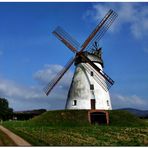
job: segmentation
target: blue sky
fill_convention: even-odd
[[[67,94],[70,83],[73,73],[74,66],[70,69],[48,97],[43,93],[43,88],[66,63],[74,54],[54,36],[52,35],[52,31],[59,25],[64,28],[67,32],[73,36],[82,44],[86,38],[107,12],[110,8],[114,10],[118,13],[118,18],[100,41],[100,45],[103,49],[103,56],[105,67],[104,71],[116,82],[110,90],[111,99],[113,108],[131,107],[141,109],[148,109],[148,44],[147,40],[148,36],[148,3],[88,3],[73,2],[57,3],[48,2],[50,3],[22,3],[1,3],[0,4],[0,74],[0,97],[5,97],[10,102],[10,106],[15,110],[23,110],[39,108],[54,109],[60,109],[64,108]]]

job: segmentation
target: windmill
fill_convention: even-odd
[[[72,79],[71,85],[69,90],[65,108],[68,109],[98,109],[107,110],[112,109],[111,104],[109,93],[110,86],[111,87],[114,83],[114,82],[103,70],[104,66],[101,53],[102,49],[98,45],[99,40],[100,40],[111,25],[115,19],[116,19],[117,15],[113,10],[109,10],[108,12],[101,21],[92,32],[81,46],[78,42],[59,26],[53,31],[53,34],[67,46],[75,55],[74,57],[69,60],[65,66],[44,89],[46,95],[50,95],[49,94],[54,87],[60,80],[67,71],[71,66],[74,63],[76,67],[75,70],[74,75]]]

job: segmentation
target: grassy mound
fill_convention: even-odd
[[[90,124],[88,121],[88,111],[86,110],[60,110],[56,111],[50,111],[46,112],[41,115],[34,118],[29,121],[32,124],[40,125],[57,126],[89,126]],[[142,126],[146,124],[144,121],[133,115],[127,111],[111,110],[113,111],[109,111],[110,117],[110,125],[113,126]]]
[[[127,111],[121,110],[111,110],[110,112],[109,110],[110,118],[110,125],[115,126],[146,126],[146,122],[143,120],[134,115]]]
[[[88,111],[86,110],[58,110],[56,111],[50,111],[46,112],[39,116],[35,117],[29,121],[30,123],[39,125],[43,125],[58,126],[82,126],[89,125],[88,118]]]

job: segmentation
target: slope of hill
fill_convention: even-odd
[[[58,110],[54,111],[50,111],[46,112],[39,116],[35,117],[32,119],[30,121],[31,124],[43,125],[58,126],[80,126],[89,125],[88,118],[88,111],[86,110],[80,110],[82,111],[78,110]]]
[[[30,120],[30,123],[40,125],[48,125],[53,126],[51,125],[58,126],[86,126],[90,125],[88,121],[88,110],[60,110],[56,111],[50,111],[46,112],[41,115],[34,118]],[[127,111],[115,110],[111,110],[113,111],[109,111],[110,117],[110,125],[115,126],[138,126],[145,125],[144,121],[135,116]]]

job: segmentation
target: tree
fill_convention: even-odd
[[[9,104],[7,100],[4,98],[0,98],[0,120],[5,120],[12,119],[13,115],[13,109],[11,108],[9,108]]]

